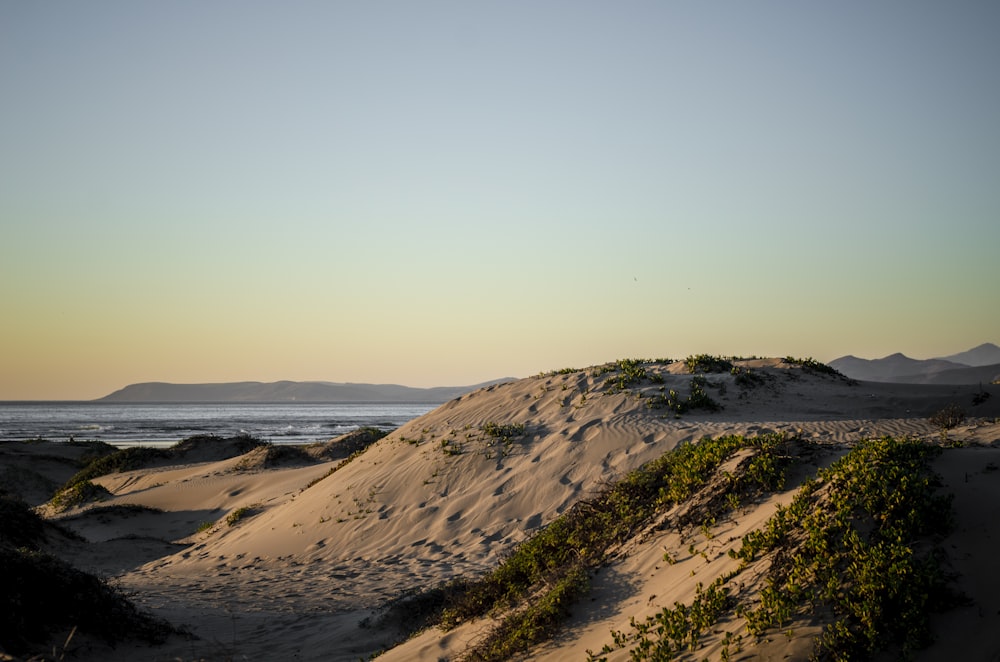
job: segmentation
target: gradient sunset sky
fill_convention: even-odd
[[[683,357],[695,353],[811,356],[826,361],[848,353],[873,359],[899,350],[916,359],[951,354],[1000,336],[1000,2],[380,2],[109,1],[0,3],[0,399],[91,399],[140,381],[207,382],[284,379],[458,385],[633,357]]]

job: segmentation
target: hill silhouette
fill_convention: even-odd
[[[314,381],[243,382],[187,384],[152,382],[132,384],[101,398],[96,402],[117,403],[314,403],[318,404],[359,403],[419,403],[440,404],[480,387],[511,380],[501,379],[474,385],[420,388],[391,384],[342,383]]]

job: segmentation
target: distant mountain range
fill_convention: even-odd
[[[513,380],[506,378],[469,386],[419,388],[390,384],[374,384],[282,381],[269,383],[249,382],[186,384],[155,382],[132,384],[101,398],[96,402],[119,403],[313,403],[321,404],[388,403],[440,404],[482,387]]]
[[[921,360],[910,358],[898,352],[880,359],[863,359],[849,355],[830,361],[829,365],[850,378],[866,381],[923,384],[966,384],[989,383],[1000,379],[1000,347],[992,343],[986,343],[967,351],[948,356]]]

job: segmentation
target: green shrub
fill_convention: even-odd
[[[495,630],[482,640],[466,655],[465,659],[480,662],[500,662],[518,654],[527,653],[532,645],[545,641],[553,636],[570,613],[571,606],[589,591],[589,575],[585,566],[577,563],[563,573],[539,599],[529,603],[527,607],[505,618]]]
[[[685,366],[690,374],[707,373],[727,373],[731,371],[733,367],[732,362],[726,358],[713,356],[706,354],[698,354],[700,355],[688,356],[685,360]]]
[[[621,359],[619,361],[601,366],[595,371],[594,376],[601,376],[605,374],[615,373],[604,381],[609,388],[609,393],[615,393],[627,390],[632,386],[648,380],[653,383],[662,383],[664,379],[658,374],[648,374],[645,366],[658,365],[668,365],[674,361],[671,359]]]
[[[169,450],[165,449],[145,447],[130,447],[119,449],[109,455],[100,455],[66,482],[67,487],[105,475],[141,468],[155,461],[168,458],[172,455]]]
[[[511,638],[511,644],[490,644],[477,653],[485,659],[498,659],[537,641],[555,630],[558,614],[564,614],[570,602],[586,591],[587,573],[605,562],[610,549],[626,541],[663,511],[684,500],[707,483],[723,461],[741,448],[751,448],[755,455],[780,453],[785,437],[778,435],[766,435],[749,440],[739,436],[729,436],[681,446],[648,463],[609,487],[593,500],[578,502],[568,511],[513,550],[496,569],[481,579],[471,583],[442,609],[441,624],[446,629],[494,610],[511,610],[495,634],[500,639]],[[762,486],[757,479],[771,485],[783,482],[784,462],[778,459],[771,463],[761,463],[754,476],[734,479],[723,487],[728,494],[735,494],[737,502],[758,493]],[[717,512],[698,514],[702,522],[732,506],[722,493],[710,501]]]
[[[76,506],[104,499],[112,495],[104,486],[85,480],[72,483],[69,487],[60,490],[51,500],[50,504],[58,513]]]
[[[722,406],[711,398],[706,389],[708,383],[705,377],[700,375],[691,378],[690,385],[691,391],[687,397],[683,398],[673,389],[653,396],[647,399],[647,406],[651,408],[667,408],[679,415],[698,409],[714,412],[721,410]]]
[[[811,373],[847,379],[847,377],[834,368],[828,365],[810,358],[802,359],[788,356],[783,359],[787,363],[799,366],[806,371]]]
[[[551,376],[555,376],[573,374],[579,372],[579,369],[567,367],[568,368],[564,368],[550,371],[546,373],[542,373],[539,375],[540,377]]]
[[[692,604],[676,604],[643,621],[632,621],[632,630],[611,633],[616,649],[629,648],[632,660],[662,660],[696,649],[701,636],[730,613],[744,619],[750,636],[764,636],[798,618],[832,618],[816,642],[818,659],[867,659],[890,646],[905,658],[926,643],[930,610],[949,601],[938,552],[922,541],[945,534],[950,522],[950,498],[936,495],[937,480],[930,472],[929,461],[939,450],[917,440],[886,438],[863,441],[840,460],[803,483],[789,506],[778,510],[765,526],[744,536],[740,549],[729,554],[743,562],[737,570],[720,578],[705,590],[699,585]],[[770,560],[757,598],[745,590],[739,579],[750,563],[767,555]],[[754,469],[748,465],[740,476],[773,474],[765,455]],[[729,644],[741,645],[742,635],[724,637],[723,660],[729,655]],[[741,588],[735,594],[728,591],[730,581]],[[603,653],[613,652],[613,646],[604,646]]]

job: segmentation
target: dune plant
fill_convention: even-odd
[[[243,506],[232,511],[226,516],[225,523],[231,528],[244,519],[257,513],[257,508],[254,506]]]
[[[706,389],[709,383],[703,375],[695,375],[690,382],[690,393],[685,397],[680,396],[675,390],[671,389],[648,398],[646,402],[649,408],[667,408],[679,415],[695,410],[718,411],[723,407],[711,398]]]
[[[730,371],[734,378],[736,385],[745,390],[755,388],[761,385],[765,382],[765,378],[764,374],[753,371],[752,369],[738,366],[733,366]]]
[[[70,478],[66,485],[68,487],[80,482],[88,481],[101,476],[135,469],[143,467],[154,461],[168,458],[172,455],[168,449],[144,447],[131,447],[119,449],[109,455],[101,455],[89,463],[86,467]]]
[[[61,490],[50,500],[50,504],[58,513],[73,507],[87,503],[102,500],[112,495],[104,486],[94,483],[89,480],[85,480],[76,482]]]
[[[508,457],[512,452],[514,441],[524,436],[526,431],[526,426],[522,423],[509,423],[503,424],[490,421],[480,425],[480,430],[486,435],[489,440],[486,444],[487,450],[496,446],[499,457]],[[487,457],[492,457],[493,451],[487,451]]]
[[[841,378],[846,380],[848,378],[833,367],[818,361],[810,357],[804,359],[788,356],[783,359],[787,363],[799,366],[808,372],[823,375]]]
[[[51,528],[27,504],[8,495],[0,495],[0,568],[3,579],[0,583],[0,651],[27,659],[62,659],[48,656],[52,651],[51,640],[58,636],[64,642],[67,634],[78,631],[112,643],[128,638],[139,638],[152,642],[161,641],[174,630],[171,626],[139,611],[119,590],[104,580],[75,568],[40,549],[46,538],[45,527]]]
[[[615,362],[601,366],[595,371],[594,376],[601,376],[605,374],[612,374],[605,381],[605,385],[609,386],[609,393],[616,393],[625,391],[635,385],[648,381],[654,383],[663,383],[663,378],[657,373],[648,373],[646,367],[656,365],[668,365],[674,361],[670,359],[622,359]]]
[[[733,367],[732,362],[726,358],[704,354],[700,354],[687,357],[684,362],[687,369],[690,374],[706,373],[729,373]]]
[[[539,374],[540,377],[547,377],[563,375],[573,374],[580,371],[579,369],[570,367],[566,367],[561,369],[544,372]]]
[[[934,606],[948,602],[939,557],[933,546],[919,542],[945,533],[950,521],[950,498],[936,495],[937,481],[929,469],[929,461],[940,450],[915,440],[888,438],[862,441],[856,448],[814,478],[805,481],[788,507],[779,509],[764,527],[746,534],[739,549],[729,553],[741,566],[698,594],[691,605],[676,604],[641,622],[633,621],[631,630],[613,632],[614,647],[606,645],[602,653],[629,647],[632,660],[665,660],[683,650],[693,650],[702,635],[727,613],[744,618],[747,635],[760,638],[798,619],[832,615],[816,643],[816,658],[840,660],[866,659],[890,645],[907,657],[927,642],[927,618]],[[757,597],[735,597],[727,587],[755,562],[766,563],[765,580]],[[724,657],[728,656],[730,643],[742,646],[742,635],[726,635]]]
[[[952,429],[963,423],[966,418],[966,412],[960,405],[952,403],[932,414],[928,419],[931,424],[943,431]]]
[[[160,642],[176,630],[168,624],[139,611],[123,593],[104,580],[74,568],[63,561],[44,552],[0,546],[0,565],[4,570],[4,588],[0,594],[0,648],[11,654],[29,656],[33,659],[49,659],[45,653],[51,653],[50,639],[61,632],[63,638],[74,629],[113,644],[128,638],[139,638],[153,643]]]
[[[783,482],[785,461],[779,459],[786,441],[782,435],[766,435],[748,440],[741,436],[727,436],[679,446],[608,487],[593,500],[583,500],[516,548],[493,572],[471,583],[442,610],[441,625],[446,629],[492,611],[506,612],[496,630],[477,645],[470,654],[470,659],[497,660],[522,650],[550,636],[568,610],[570,604],[586,592],[589,572],[606,562],[615,547],[628,540],[660,513],[685,500],[708,482],[722,462],[742,448],[751,449],[751,455],[775,455],[775,461],[758,464],[758,471],[729,479],[718,487],[742,500],[759,493],[766,485],[756,482],[762,478],[768,487]],[[733,502],[720,496],[710,501],[718,513],[698,513],[699,523],[722,512]]]

